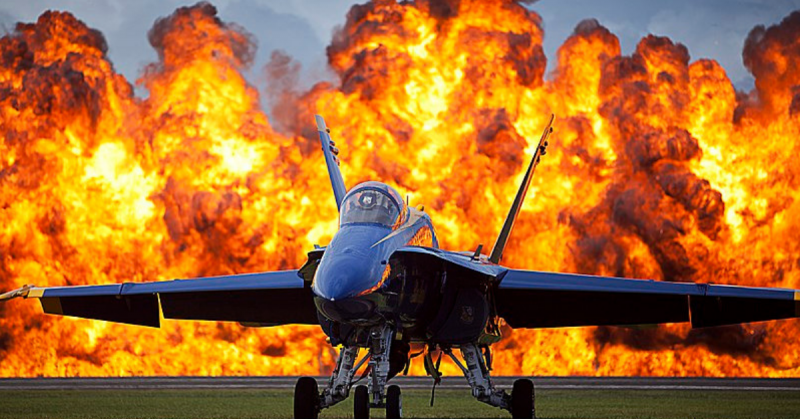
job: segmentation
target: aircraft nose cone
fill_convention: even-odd
[[[374,282],[381,277],[379,275],[376,279],[372,262],[368,258],[360,257],[350,253],[343,253],[321,263],[316,273],[314,284],[314,292],[320,297],[333,301],[355,296],[372,287]]]
[[[375,303],[367,297],[356,297],[346,298],[339,300],[327,300],[316,296],[315,303],[319,311],[327,318],[337,322],[346,323],[358,322],[365,323],[374,320],[374,316],[376,307]]]
[[[313,290],[316,295],[315,302],[319,311],[327,318],[336,321],[346,323],[357,321],[368,322],[373,317],[375,310],[375,304],[367,298],[357,296],[374,285],[374,273],[369,258],[357,257],[342,253],[333,258],[321,262],[315,277]]]

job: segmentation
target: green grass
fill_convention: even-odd
[[[172,418],[202,419],[211,418],[290,418],[292,411],[292,392],[288,390],[84,390],[64,391],[58,390],[0,391],[0,418],[49,418],[60,419],[89,418],[93,419]],[[614,390],[543,390],[537,392],[537,416],[544,419],[571,418],[661,419],[674,418],[704,419],[709,418],[731,419],[742,418],[777,419],[800,418],[800,395],[796,392],[760,391],[673,391],[651,390],[630,391]],[[472,399],[466,391],[438,390],[435,407],[429,407],[429,391],[404,391],[404,417],[409,418],[510,418],[506,412],[482,404]],[[352,398],[323,412],[320,418],[352,418],[352,402]],[[384,418],[383,410],[374,410],[373,418]]]

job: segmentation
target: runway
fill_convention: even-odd
[[[9,390],[67,390],[134,389],[152,390],[163,389],[293,389],[298,377],[270,377],[124,377],[102,378],[0,378],[0,391]],[[534,381],[536,389],[545,390],[597,390],[602,389],[625,390],[687,390],[710,391],[800,391],[800,379],[721,378],[661,378],[639,377],[529,377]],[[406,389],[430,389],[433,382],[430,377],[401,377],[391,379],[391,384],[397,384]],[[444,377],[437,389],[461,389],[465,390],[469,388],[464,377]],[[500,388],[510,388],[514,380],[520,377],[494,377],[493,382]],[[322,387],[327,381],[328,377],[317,377]]]

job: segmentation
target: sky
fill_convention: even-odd
[[[747,34],[755,25],[774,25],[792,11],[800,8],[800,0],[673,0],[666,2],[622,0],[541,0],[528,6],[541,15],[545,31],[544,46],[549,69],[553,69],[557,49],[572,32],[576,24],[585,18],[595,18],[619,37],[623,54],[631,54],[640,38],[648,34],[663,35],[687,46],[693,61],[702,58],[715,59],[725,68],[733,84],[740,90],[750,90],[754,81],[742,63],[741,50]],[[222,20],[238,23],[254,35],[258,42],[258,54],[248,77],[257,84],[272,51],[278,49],[285,51],[304,66],[301,81],[307,85],[320,80],[330,80],[334,77],[326,65],[325,50],[336,27],[344,23],[347,11],[356,2],[340,0],[214,0]],[[11,31],[16,21],[33,22],[43,12],[50,9],[70,11],[90,26],[103,32],[109,45],[109,55],[117,70],[134,82],[144,65],[158,58],[147,40],[147,32],[157,18],[171,14],[177,7],[194,4],[194,1],[156,0],[1,0],[0,5],[0,30]]]

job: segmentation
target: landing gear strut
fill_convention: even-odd
[[[295,419],[316,419],[321,410],[332,406],[346,399],[354,382],[354,374],[368,360],[369,369],[368,386],[360,385],[355,388],[354,403],[354,419],[369,419],[370,408],[386,408],[387,419],[399,419],[402,415],[402,405],[400,387],[393,385],[386,388],[390,370],[390,357],[392,341],[394,337],[394,329],[387,325],[374,328],[370,331],[369,353],[357,362],[359,347],[342,347],[336,367],[331,377],[327,388],[320,394],[315,379],[308,377],[299,378],[295,388],[294,415]]]
[[[322,409],[332,406],[348,397],[350,389],[353,383],[353,378],[357,369],[366,361],[367,356],[361,359],[356,366],[354,365],[358,356],[359,347],[342,347],[336,367],[329,381],[328,387],[324,390],[321,396],[320,407]]]
[[[483,355],[475,343],[463,345],[460,348],[462,357],[466,363],[466,368],[449,350],[445,352],[463,372],[472,390],[472,394],[477,400],[508,411],[512,414],[512,419],[535,419],[534,394],[533,383],[527,379],[516,380],[513,386],[512,394],[508,395],[505,391],[496,389],[490,379],[490,374]]]
[[[390,368],[389,357],[394,332],[388,325],[381,328],[375,328],[371,331],[370,336],[371,341],[369,366],[370,370],[370,375],[368,384],[369,392],[371,396],[370,407],[385,407],[384,400],[384,389],[388,380],[388,376]]]

